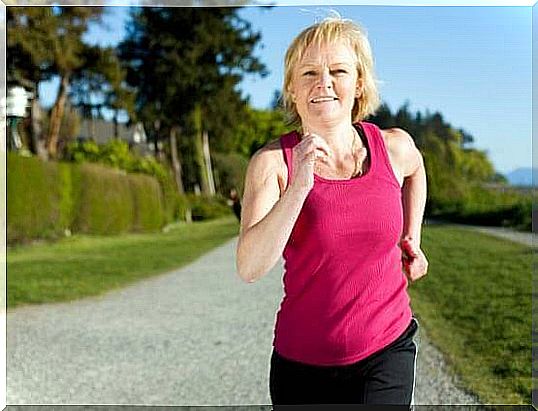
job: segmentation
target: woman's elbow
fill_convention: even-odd
[[[265,273],[264,268],[256,264],[252,264],[253,260],[249,260],[247,256],[242,256],[238,253],[236,261],[236,265],[237,273],[242,280],[247,283],[252,283],[260,279]]]
[[[256,281],[259,278],[253,270],[249,270],[245,265],[240,263],[237,259],[236,266],[237,270],[236,270],[238,275],[244,282],[248,283],[252,283]]]
[[[244,250],[238,246],[236,254],[236,271],[238,275],[244,282],[251,283],[255,282],[258,277],[257,276],[251,264],[249,264],[248,258],[244,254]]]
[[[242,280],[248,283],[252,283],[256,281],[266,274],[269,270],[264,255],[259,255],[259,250],[255,250],[240,237],[236,251],[236,269],[237,273]]]

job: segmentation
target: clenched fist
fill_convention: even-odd
[[[409,281],[414,282],[427,274],[428,266],[428,262],[423,252],[410,237],[404,237],[400,242],[400,247],[402,251],[402,263],[403,269]]]
[[[293,148],[293,162],[292,160],[293,174],[291,184],[306,195],[310,192],[314,183],[314,165],[317,160],[322,161],[326,161],[331,154],[331,149],[323,138],[315,134],[305,133],[301,141]]]

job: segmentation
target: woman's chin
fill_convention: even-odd
[[[308,117],[311,122],[333,122],[342,121],[346,120],[347,116],[339,110],[335,110],[330,108],[321,108],[323,109],[311,110],[309,113]]]

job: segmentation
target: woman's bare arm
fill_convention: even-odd
[[[279,183],[279,175],[287,176],[279,140],[275,141],[257,152],[251,160],[247,170],[242,208],[241,227],[237,249],[236,260],[238,274],[244,281],[254,282],[268,272],[276,263],[282,254],[307,196],[314,184],[314,164],[317,158],[323,160],[330,150],[327,144],[321,137],[314,135],[305,135],[293,149],[293,176],[282,195]]]
[[[402,201],[404,222],[401,245],[404,256],[404,267],[410,280],[414,281],[426,274],[428,263],[420,247],[421,243],[421,230],[427,194],[427,185],[425,169],[423,159],[412,138],[408,133],[400,129],[395,128],[384,132],[392,165],[396,175],[403,180],[402,191]]]
[[[241,227],[237,249],[236,260],[238,274],[244,281],[254,282],[268,272],[277,262],[281,256],[306,197],[300,190],[295,190],[290,186],[280,197],[280,188],[278,179],[279,163],[282,159],[282,152],[277,141],[278,145],[272,144],[260,150],[252,157],[247,170],[242,206]]]

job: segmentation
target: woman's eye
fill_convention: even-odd
[[[347,70],[343,69],[337,69],[332,71],[334,72],[332,73],[339,74],[347,74]]]
[[[307,71],[302,74],[305,76],[312,76],[316,74],[314,71]]]

